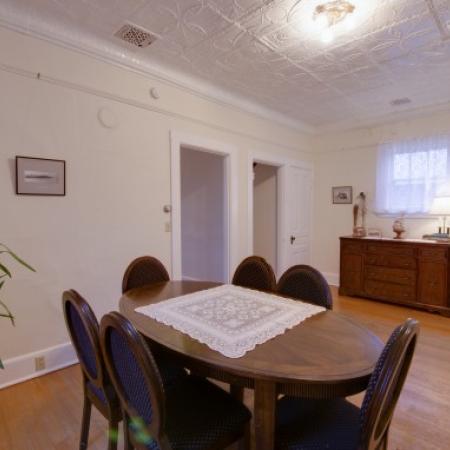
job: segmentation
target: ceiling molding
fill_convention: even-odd
[[[408,120],[418,119],[427,117],[441,113],[446,113],[450,112],[450,102],[445,102],[439,104],[407,110],[399,112],[394,112],[388,115],[381,116],[373,119],[359,122],[358,125],[345,121],[340,122],[329,126],[324,126],[317,128],[317,134],[344,132],[354,131],[390,125]]]
[[[0,17],[0,26],[13,31],[42,40],[69,50],[75,51],[95,59],[138,74],[185,91],[204,99],[229,108],[252,115],[256,118],[273,121],[280,125],[311,135],[316,134],[316,128],[303,123],[283,114],[268,108],[249,99],[243,98],[213,85],[205,80],[196,78],[155,63],[149,64],[135,63],[131,57],[127,60],[112,53],[105,54],[100,48],[86,45],[73,39],[65,38],[34,27],[30,22],[26,25]]]
[[[140,75],[151,82],[156,81],[234,111],[243,112],[254,118],[264,119],[307,135],[371,127],[446,110],[450,101],[449,91],[445,88],[450,71],[450,32],[446,25],[450,15],[450,0],[396,0],[396,8],[388,7],[392,0],[381,0],[368,6],[367,0],[355,0],[360,24],[353,35],[337,30],[335,43],[323,47],[316,32],[311,30],[310,10],[318,0],[303,1],[279,0],[124,0],[111,8],[101,0],[67,3],[51,0],[3,0],[0,4],[0,26],[37,38]],[[136,23],[159,38],[147,53],[125,45],[114,36],[115,28],[124,22]],[[413,103],[407,107],[391,108],[392,99],[410,97]]]

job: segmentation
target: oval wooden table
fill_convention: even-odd
[[[382,342],[368,330],[338,313],[331,311],[320,313],[306,320],[293,328],[246,353],[243,357],[235,359],[226,357],[187,335],[142,314],[135,312],[135,308],[200,290],[207,289],[219,285],[211,282],[169,281],[131,290],[120,299],[120,310],[151,343],[154,352],[164,351],[197,374],[255,390],[254,414],[256,450],[270,450],[274,449],[275,408],[277,395],[281,393],[317,399],[349,396],[364,390],[383,346]]]

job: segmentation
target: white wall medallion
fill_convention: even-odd
[[[160,98],[160,95],[158,89],[154,87],[149,90],[149,92],[151,97],[156,100]]]
[[[119,126],[119,122],[117,116],[115,112],[108,108],[104,107],[105,108],[100,108],[98,112],[98,119],[101,125],[106,128],[111,129],[115,129]]]

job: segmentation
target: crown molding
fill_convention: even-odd
[[[66,49],[77,52],[95,59],[132,72],[161,83],[177,88],[206,100],[235,110],[240,112],[244,112],[258,118],[272,121],[280,125],[311,135],[316,134],[316,128],[262,105],[250,99],[238,96],[229,91],[220,88],[203,79],[191,76],[154,62],[138,60],[130,52],[130,56],[126,55],[120,47],[107,43],[108,51],[101,51],[107,46],[101,44],[102,40],[94,37],[89,41],[93,41],[98,45],[92,45],[85,40],[81,41],[69,36],[66,29],[64,35],[52,32],[44,27],[40,27],[33,23],[29,22],[25,24],[11,18],[5,18],[0,15],[0,26],[13,31],[42,40]]]
[[[358,119],[358,123],[356,124],[349,121],[343,121],[327,126],[316,127],[316,135],[328,134],[355,131],[399,123],[408,120],[418,119],[427,117],[441,113],[446,113],[450,112],[450,102],[446,102],[402,111],[393,112],[376,118],[364,120]]]

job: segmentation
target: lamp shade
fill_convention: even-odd
[[[443,196],[441,197],[435,197],[432,203],[432,205],[430,211],[431,214],[442,215],[450,215],[450,196]]]

